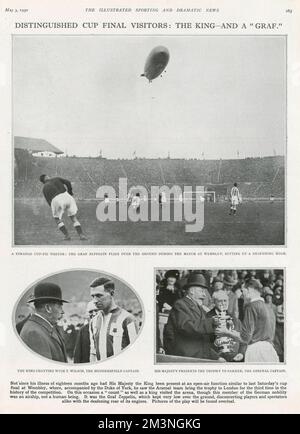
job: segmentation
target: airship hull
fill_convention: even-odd
[[[165,69],[169,61],[169,56],[170,58],[169,52],[167,48],[162,46],[158,46],[153,49],[148,56],[145,64],[143,76],[144,76],[150,81],[158,77]]]

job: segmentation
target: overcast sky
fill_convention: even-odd
[[[285,153],[286,120],[285,57],[285,37],[215,37],[173,37],[63,36],[15,36],[13,44],[13,69],[14,135],[45,139],[70,155],[97,156],[101,148],[105,157],[112,158],[131,158],[135,150],[138,157],[166,157],[169,150],[171,157],[201,157],[203,151],[206,158],[236,158],[238,149],[241,157],[261,156]],[[170,60],[165,73],[150,84],[140,75],[143,71],[146,58],[153,47],[158,45],[166,46],[170,53]]]

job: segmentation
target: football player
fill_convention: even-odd
[[[76,216],[78,209],[73,194],[71,182],[66,179],[59,177],[50,178],[44,174],[39,178],[43,185],[43,194],[47,202],[51,208],[53,217],[59,229],[64,235],[64,240],[70,240],[71,238],[65,225],[62,219],[64,212],[66,212],[72,221],[73,225],[79,236],[80,240],[87,240],[87,237],[83,233],[81,225]]]
[[[137,211],[139,211],[140,207],[141,200],[140,195],[140,193],[138,192],[134,194],[132,198],[131,203],[132,207]]]
[[[234,183],[234,185],[231,190],[230,196],[231,204],[229,215],[235,215],[237,211],[237,206],[241,201],[241,199],[237,183]]]

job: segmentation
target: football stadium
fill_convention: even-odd
[[[70,156],[43,139],[20,137],[14,137],[15,164],[14,169],[14,245],[184,245],[189,246],[238,245],[285,245],[285,157],[278,155],[259,157],[227,159],[168,158],[153,158],[111,159],[103,157],[102,153],[97,157]],[[151,197],[150,190],[152,186],[178,186],[184,191],[184,186],[191,186],[194,190],[198,186],[203,186],[204,216],[204,228],[198,232],[185,232],[185,221],[174,221],[171,216],[170,221],[99,221],[96,217],[96,207],[103,199],[96,196],[98,188],[104,185],[113,187],[117,193],[120,178],[126,178],[129,191],[132,187],[143,186],[150,195],[146,199],[149,203],[157,198]],[[57,230],[48,205],[43,197],[41,184],[38,180],[42,173],[54,177],[61,177],[71,182],[74,196],[78,206],[78,216],[88,240],[80,241],[74,236],[68,241],[64,241]],[[230,215],[230,193],[233,183],[237,183],[242,200],[235,215]],[[196,194],[184,195],[182,201],[196,202]],[[71,222],[64,218],[66,227],[71,227]],[[170,196],[171,206],[178,198]]]
[[[286,38],[282,36],[263,37],[251,36],[143,36],[127,37],[86,35],[82,37],[48,36],[25,37],[18,35],[13,38],[13,130],[15,163],[14,178],[14,245],[171,245],[202,246],[285,245],[286,113]],[[120,185],[121,180],[126,180],[126,195]]]

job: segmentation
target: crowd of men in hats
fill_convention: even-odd
[[[284,362],[284,279],[282,270],[161,270],[157,272],[156,279],[157,307],[157,353],[183,357],[191,357],[203,360],[214,360],[230,362],[265,363]],[[160,318],[165,318],[162,331]]]
[[[111,279],[104,277],[98,277],[91,282],[90,287],[91,301],[87,303],[87,320],[77,328],[76,334],[71,333],[75,324],[69,323],[67,328],[61,327],[64,314],[64,304],[69,302],[63,298],[61,287],[51,282],[43,282],[36,285],[34,289],[34,294],[27,303],[33,306],[31,314],[21,319],[16,325],[16,329],[24,343],[35,353],[52,360],[65,363],[71,362],[78,363],[85,363],[101,361],[118,354],[135,340],[139,329],[139,325],[134,315],[118,305],[115,300],[115,284]],[[79,320],[79,316],[74,313],[74,319]]]

